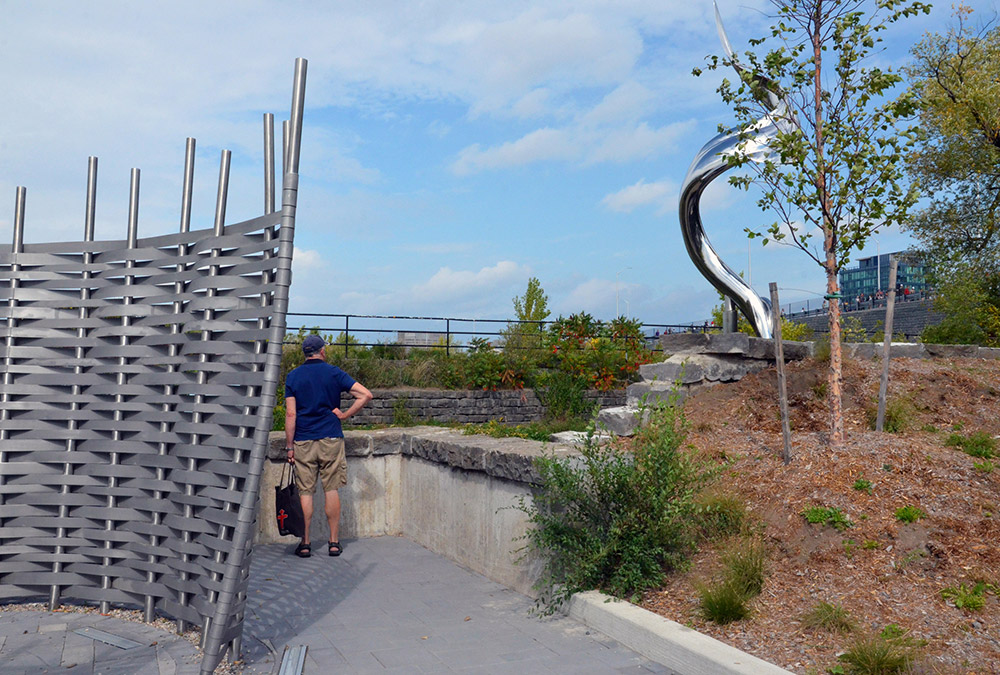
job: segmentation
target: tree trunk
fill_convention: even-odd
[[[830,296],[828,306],[830,353],[830,361],[828,382],[830,411],[830,445],[832,449],[840,449],[844,442],[844,426],[842,406],[842,357],[840,315],[840,303],[837,297],[839,289],[837,275],[836,254],[828,248],[825,267],[827,274],[827,295]]]
[[[814,67],[814,110],[816,165],[816,187],[818,200],[821,210],[825,255],[824,266],[827,276],[827,293],[829,304],[828,312],[830,347],[829,397],[831,418],[830,445],[833,450],[840,449],[844,442],[844,429],[842,407],[842,362],[839,295],[837,255],[838,235],[838,224],[831,215],[824,163],[824,133],[822,71],[823,0],[815,0],[814,13],[810,29]]]

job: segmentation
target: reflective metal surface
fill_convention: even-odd
[[[728,159],[738,148],[756,162],[764,161],[770,154],[769,144],[778,134],[794,129],[794,122],[775,84],[759,76],[751,74],[762,86],[761,102],[770,110],[750,129],[752,136],[748,138],[737,131],[720,134],[704,145],[692,163],[682,184],[679,208],[679,217],[684,240],[688,253],[698,270],[725,296],[731,298],[747,318],[759,337],[771,338],[771,303],[765,298],[758,296],[752,288],[718,256],[706,235],[700,212],[701,197],[711,182],[729,170]],[[716,6],[716,22],[723,48],[738,72],[744,72],[735,59]]]

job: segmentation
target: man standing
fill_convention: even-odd
[[[313,511],[313,495],[318,474],[322,481],[325,494],[325,512],[330,527],[329,556],[339,556],[343,549],[339,541],[340,501],[338,491],[347,481],[344,438],[341,421],[354,415],[373,398],[371,392],[340,369],[325,362],[325,342],[317,335],[308,335],[300,345],[307,360],[288,374],[285,381],[286,429],[286,449],[289,462],[295,464],[297,481],[305,523],[304,535],[295,552],[300,558],[311,556],[310,523]],[[341,392],[350,392],[355,399],[345,413],[340,408]]]

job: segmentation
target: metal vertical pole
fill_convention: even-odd
[[[127,247],[130,251],[137,246],[137,228],[140,173],[138,168],[131,169],[127,242]],[[122,439],[122,433],[118,424],[112,432],[112,450],[110,454],[110,467],[118,466],[120,459],[118,444]],[[115,496],[118,480],[112,468],[108,481],[107,509],[112,510],[116,508],[117,500]],[[129,359],[123,355],[118,357],[117,364],[119,368],[116,378],[119,389],[124,388],[127,380],[125,369]],[[123,280],[125,288],[122,293],[124,306],[131,305],[133,300],[128,289],[133,283],[135,277],[127,272]],[[116,393],[115,398],[116,408],[113,414],[113,420],[117,423],[124,421],[121,405],[125,400],[124,394]],[[99,606],[101,614],[108,614],[111,603],[103,592]],[[105,573],[102,577],[102,591],[111,591],[111,576]],[[102,566],[109,569],[114,563],[114,558],[105,555],[102,559]],[[123,329],[131,325],[132,317],[124,312],[121,320]],[[119,341],[120,347],[127,347],[129,342],[127,331],[123,331]],[[109,517],[105,523],[105,532],[114,531],[115,521]],[[135,263],[127,254],[124,265],[126,270],[132,270]],[[113,548],[113,542],[110,537],[105,541],[104,549],[110,552]]]
[[[264,214],[270,214],[275,212],[275,206],[274,131],[274,117],[272,113],[265,113],[264,116],[264,184]]]
[[[186,141],[180,224],[180,232],[189,232],[190,223],[195,152],[195,139],[189,137]],[[160,409],[165,413],[171,412],[173,406],[169,402],[174,394],[174,385],[164,384],[164,402]],[[167,373],[176,373],[177,365],[173,362],[179,351],[178,345],[172,342],[168,348],[170,362],[167,366]],[[144,617],[147,622],[153,621],[155,608],[155,598],[147,595],[144,610]],[[157,579],[153,568],[158,561],[158,556],[150,552],[148,559],[150,568],[147,574],[147,582],[151,587]],[[179,280],[174,282],[174,294],[177,299],[183,294],[184,281]],[[166,441],[160,441],[158,449],[159,456],[167,456],[170,446]],[[172,303],[172,310],[175,317],[180,316],[182,302],[178,299]],[[160,431],[165,437],[169,432],[172,424],[166,420],[160,423]],[[154,531],[162,522],[162,513],[158,510],[153,513]],[[150,534],[150,549],[156,549],[160,543],[160,536]],[[167,475],[165,469],[161,466],[156,469],[157,481],[163,481]],[[176,336],[180,331],[180,327],[176,319],[171,325],[171,335]],[[183,619],[177,619],[177,632],[183,632],[187,629]],[[178,257],[186,255],[186,244],[178,243]],[[156,490],[153,497],[159,503],[164,497],[164,491]],[[180,263],[175,267],[178,273],[183,272],[184,265]],[[181,571],[182,579],[187,580],[187,571]],[[185,544],[189,539],[189,534],[185,531]],[[186,597],[182,604],[186,605]]]
[[[224,149],[221,154],[217,197],[214,227],[214,235],[219,236],[223,235],[226,210],[231,158],[231,151]]]
[[[283,181],[281,226],[279,232],[279,261],[275,283],[274,312],[267,348],[267,362],[264,376],[265,388],[259,408],[254,440],[231,550],[225,561],[225,572],[201,667],[202,675],[210,675],[224,655],[223,637],[234,610],[237,593],[244,569],[244,564],[252,538],[257,509],[261,476],[266,456],[271,420],[275,398],[274,391],[279,375],[290,283],[298,183],[298,174],[307,64],[306,59],[296,59],[285,174]]]
[[[220,238],[224,233],[224,227],[231,157],[231,151],[223,149],[221,154],[213,235]],[[194,424],[200,424],[202,420],[202,413],[200,409],[205,399],[201,391],[207,383],[207,374],[205,368],[198,369],[197,381],[200,392],[195,396]],[[202,627],[201,646],[204,648],[211,625],[212,617],[206,616]],[[215,318],[215,311],[208,304],[203,314],[206,324]],[[202,329],[200,338],[203,343],[212,340],[211,331],[206,328]],[[209,276],[214,277],[219,275],[218,265],[212,264],[209,268]],[[217,591],[210,591],[209,596],[209,605],[213,605],[218,597]],[[215,259],[221,256],[222,248],[212,248],[211,258]],[[209,298],[214,298],[217,292],[215,288],[210,286],[205,294]],[[203,351],[199,356],[199,363],[208,363],[210,359]],[[226,527],[220,526],[219,539],[225,541]],[[216,563],[222,563],[222,552],[217,550],[214,557]],[[219,582],[219,572],[211,572],[213,582]],[[198,445],[198,434],[193,437],[193,444]]]
[[[282,124],[283,138],[283,173],[289,173],[289,150],[288,152],[290,128],[289,128],[289,120],[284,120]]]
[[[180,223],[179,232],[184,233],[190,232],[196,141],[193,137],[187,137],[186,144]],[[185,564],[180,573],[181,581],[186,582],[190,576],[186,568],[190,558],[188,551],[191,538],[191,532],[185,528],[182,534],[182,540],[185,545],[181,558]],[[178,245],[178,257],[177,272],[182,273],[187,263],[183,262],[189,251],[188,244],[183,242]],[[176,622],[177,632],[181,634],[187,631],[187,621],[179,617]],[[189,520],[194,512],[189,498],[184,505],[184,517]],[[182,591],[177,599],[182,607],[188,607],[188,594]],[[184,282],[179,279],[175,284],[175,295],[180,296],[184,289]],[[174,301],[173,306],[174,315],[179,317],[182,309],[180,301]],[[188,481],[185,487],[185,496],[193,497],[193,485]],[[179,347],[174,343],[170,348],[170,357],[177,357]],[[177,319],[172,325],[172,335],[182,331]],[[188,459],[188,470],[193,472],[196,462],[192,457]],[[176,372],[176,365],[171,365],[168,369],[171,373]],[[173,387],[167,386],[167,393],[173,393]],[[167,454],[165,445],[161,450],[161,454]],[[164,403],[166,412],[170,404]]]
[[[897,261],[894,257],[890,257],[889,282],[889,290],[884,328],[883,367],[880,384],[879,397],[876,426],[876,431],[880,432],[884,431],[884,425],[887,400],[887,391],[891,350],[897,269]]]
[[[84,242],[93,243],[95,230],[97,178],[98,158],[91,155],[88,159],[88,165],[84,233]],[[88,268],[93,262],[93,252],[84,247],[82,258],[84,267],[80,292],[80,304],[78,314],[81,324],[85,323],[89,313],[88,301],[90,297],[90,290],[85,283],[92,277],[92,273]],[[76,448],[76,434],[72,433],[77,430],[79,422],[74,412],[80,411],[79,401],[83,388],[77,381],[72,386],[72,399],[68,423],[69,437],[66,442],[66,453],[72,453]],[[53,564],[53,574],[57,579],[64,568],[60,559],[65,552],[65,548],[58,542],[66,537],[66,527],[59,526],[56,533],[55,560]],[[60,489],[63,499],[59,506],[59,518],[63,523],[69,516],[68,496],[71,490],[67,481]],[[61,587],[57,582],[50,587],[49,610],[54,611],[60,604]],[[86,354],[83,345],[78,345],[75,349],[75,359],[79,364]],[[77,340],[82,343],[86,335],[86,328],[82,325],[76,331]],[[73,474],[73,464],[68,460],[64,465],[63,475],[68,476]],[[77,364],[74,368],[74,375],[79,378],[84,368]]]
[[[446,335],[445,346],[446,356],[450,356],[450,318],[446,318]]]
[[[790,432],[788,403],[783,352],[781,316],[780,311],[772,313],[772,328],[776,363],[783,437],[783,461],[786,465],[790,463],[791,456],[790,451]],[[776,282],[769,282],[771,307],[780,307],[778,300],[778,291]]]
[[[13,360],[11,356],[14,344],[14,329],[16,325],[15,312],[17,305],[16,295],[20,265],[17,261],[17,254],[23,252],[23,231],[26,197],[26,188],[19,185],[16,189],[15,210],[13,228],[12,259],[10,273],[10,296],[8,302],[7,331],[3,364],[3,386],[0,390],[0,441],[9,438],[7,427],[3,422],[9,418],[8,406],[4,405],[9,399],[8,389],[14,380],[10,370]],[[6,461],[6,452],[0,448],[0,466]],[[6,483],[6,477],[0,472],[0,487]],[[0,491],[0,506],[5,502],[5,493]],[[0,517],[0,527],[4,519]]]
[[[737,333],[737,328],[738,316],[735,311],[733,302],[731,297],[725,295],[723,306],[723,333]]]
[[[344,351],[345,359],[348,355],[349,337],[349,316],[345,316]]]

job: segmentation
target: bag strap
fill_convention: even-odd
[[[285,477],[288,470],[289,462],[285,461],[281,476],[279,482],[279,487],[284,487],[285,483]],[[292,477],[294,480],[294,467],[292,467]]]

